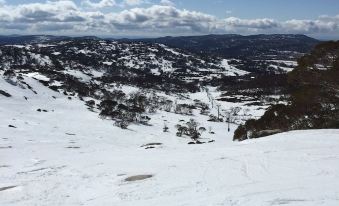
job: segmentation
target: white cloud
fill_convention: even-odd
[[[37,31],[40,33],[44,31],[66,31],[70,33],[82,35],[82,34],[93,33],[97,35],[103,34],[128,35],[175,35],[221,33],[240,33],[244,34],[259,33],[293,33],[316,34],[332,34],[339,33],[339,15],[333,16],[323,15],[316,19],[312,20],[301,20],[295,19],[284,21],[279,21],[267,18],[257,19],[243,19],[235,17],[230,17],[223,19],[205,13],[183,9],[178,9],[169,0],[162,0],[160,5],[154,5],[144,8],[139,8],[132,5],[144,4],[150,2],[143,0],[122,0],[118,1],[110,0],[102,0],[100,1],[88,0],[83,1],[81,5],[77,5],[71,0],[47,1],[43,3],[29,3],[13,6],[1,0],[2,4],[0,7],[0,32],[4,32],[13,33],[13,30],[20,32],[27,33]],[[111,12],[107,13],[107,9],[100,10],[103,8],[115,6],[121,10],[123,5],[135,7],[130,9],[126,9],[119,12]]]
[[[117,5],[118,4],[114,1],[116,0],[102,0],[96,3],[91,1],[92,0],[84,0],[83,3],[83,4],[87,6],[95,9],[99,9],[107,7],[112,7]]]
[[[226,25],[233,27],[242,27],[249,28],[262,29],[266,29],[275,28],[279,26],[279,25],[275,20],[271,19],[263,18],[265,19],[241,19],[234,17],[228,17],[230,18],[226,18],[225,21]]]
[[[16,23],[14,22],[25,23],[33,23],[45,21],[46,22],[68,22],[83,21],[85,20],[81,13],[78,9],[74,2],[67,0],[60,1],[56,1],[44,3],[36,3],[24,4],[16,6],[12,6],[6,5],[0,9],[0,22],[11,22]]]
[[[100,12],[83,11],[77,7],[77,6],[73,1],[67,0],[62,0],[58,1],[48,1],[45,3],[37,3],[23,4],[18,6],[14,6],[6,5],[2,8],[0,8],[0,29],[15,30],[21,30],[25,29],[27,31],[19,31],[22,32],[49,31],[53,31],[66,30],[71,31],[75,28],[83,26],[85,28],[92,29],[96,29],[104,21],[105,15]],[[86,26],[91,24],[91,27]]]
[[[318,33],[325,32],[323,33],[335,31],[338,27],[339,23],[335,21],[329,20],[331,21],[317,20],[289,20],[284,23],[283,26],[287,31],[294,32],[316,33]]]
[[[139,29],[142,30],[151,31],[149,30],[167,31],[171,30],[175,32],[175,30],[198,32],[208,32],[213,30],[217,21],[215,17],[203,13],[185,10],[180,10],[174,7],[158,5],[155,5],[148,8],[137,8],[126,10],[116,14],[112,14],[109,19],[112,26],[118,29],[124,29],[135,30]]]
[[[44,21],[57,22],[66,22],[85,21],[84,17],[82,17],[81,13],[76,6],[73,1],[64,0],[60,1],[49,2],[44,4],[42,3],[38,3],[24,4],[17,7],[13,11],[15,15],[14,18],[16,21],[29,22],[40,22]]]
[[[139,5],[145,3],[143,0],[124,0],[123,3],[124,5],[133,6]]]

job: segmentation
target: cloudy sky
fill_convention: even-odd
[[[274,33],[292,33],[305,34],[324,39],[339,39],[339,0],[46,0],[0,0],[0,34],[43,34],[66,35],[87,35],[108,36],[146,37],[172,35],[189,35],[235,33],[243,34]]]

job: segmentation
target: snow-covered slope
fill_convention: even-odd
[[[13,96],[9,97],[0,94],[0,206],[55,205],[96,205],[100,206],[111,205],[123,206],[128,205],[183,205],[201,206],[212,205],[266,206],[277,205],[317,205],[335,206],[339,204],[339,130],[320,130],[298,131],[281,134],[262,139],[239,142],[231,142],[235,126],[231,125],[231,132],[227,133],[227,124],[206,121],[208,117],[194,112],[194,118],[207,128],[211,127],[215,134],[203,133],[201,141],[207,142],[211,140],[216,142],[199,145],[188,145],[189,139],[176,136],[174,126],[181,120],[187,120],[192,117],[159,111],[151,116],[150,126],[131,125],[127,131],[113,126],[112,121],[100,119],[97,113],[89,111],[82,101],[51,90],[38,81],[28,76],[23,76],[24,80],[31,88],[24,85],[12,85],[0,77],[0,88]],[[134,175],[154,175],[150,178],[138,181],[124,181]],[[169,128],[168,134],[162,131],[165,121]],[[161,143],[148,149],[144,144]],[[133,89],[124,87],[124,91]]]

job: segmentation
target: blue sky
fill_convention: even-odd
[[[177,1],[179,5],[183,8],[190,8],[194,10],[202,11],[208,13],[214,14],[220,17],[224,17],[232,15],[243,18],[274,18],[278,20],[286,20],[294,18],[301,19],[307,19],[316,18],[321,15],[327,14],[328,15],[337,15],[339,12],[339,0],[186,0],[184,1]],[[227,11],[231,11],[231,14],[227,14],[226,10]]]
[[[13,33],[31,34],[36,33],[81,35],[142,36],[188,35],[194,35],[214,33],[237,33],[244,34],[271,33],[298,33],[305,34],[320,38],[328,38],[337,39],[339,35],[339,0],[24,0],[0,0],[0,33],[6,34]]]

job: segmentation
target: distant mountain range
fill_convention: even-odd
[[[300,54],[309,52],[314,46],[320,42],[319,40],[303,35],[285,34],[261,35],[255,35],[245,36],[233,34],[229,34],[227,35],[216,35],[196,36],[166,37],[145,39],[131,40],[133,41],[137,41],[157,43],[163,44],[196,53],[214,55],[220,56],[226,58],[237,58],[266,59],[271,56],[273,58],[278,55],[281,58],[295,57],[299,52]]]
[[[28,44],[41,43],[45,43],[53,41],[71,40],[80,39],[100,39],[100,38],[93,36],[74,37],[64,36],[43,35],[42,35],[0,35],[0,45],[13,44]]]
[[[295,59],[299,57],[303,54],[309,52],[314,46],[320,42],[319,40],[303,35],[284,34],[262,35],[255,35],[245,36],[233,34],[226,34],[224,35],[187,36],[175,37],[145,38],[141,39],[115,39],[113,40],[124,42],[137,42],[158,43],[188,51],[194,53],[204,55],[214,55],[225,58],[248,59]],[[54,41],[82,39],[90,39],[95,40],[104,39],[95,36],[73,37],[63,36],[41,35],[28,35],[24,36],[18,35],[12,35],[8,36],[0,36],[0,45],[9,44],[21,44],[44,43]]]

